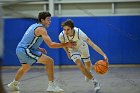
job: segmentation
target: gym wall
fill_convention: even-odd
[[[59,33],[62,31],[61,24],[62,22],[68,18],[72,19],[74,22],[76,27],[78,27],[86,33],[92,41],[100,47],[107,55],[109,59],[110,64],[140,64],[140,54],[139,56],[140,50],[140,25],[139,27],[140,21],[140,16],[100,16],[92,17],[94,16],[88,17],[52,17],[52,21],[51,25],[47,29],[49,34],[53,41],[58,42],[59,42],[58,37]],[[4,21],[4,52],[3,65],[8,66],[13,66],[20,65],[18,60],[16,56],[15,50],[18,43],[21,39],[24,33],[29,26],[37,21],[36,19],[26,18],[5,18]],[[68,59],[63,49],[52,49],[48,47],[44,42],[40,47],[44,47],[47,51],[47,55],[53,58],[55,62],[55,65],[74,65],[74,63]],[[90,51],[91,59],[92,63],[93,63],[100,59],[104,58],[96,52],[90,47]]]
[[[2,6],[3,11],[4,25],[4,29],[0,31],[0,57],[3,61],[3,65],[10,66],[20,65],[18,60],[16,56],[15,50],[18,43],[21,39],[28,26],[38,21],[36,19],[39,11],[50,11],[53,16],[52,18],[52,22],[49,28],[47,28],[49,34],[53,41],[59,42],[58,37],[59,34],[62,29],[60,25],[65,19],[70,18],[74,20],[76,26],[80,28],[90,37],[92,41],[100,47],[106,53],[109,58],[109,62],[112,64],[140,64],[139,59],[140,61],[140,54],[139,56],[140,48],[140,25],[139,27],[140,21],[140,0],[33,0],[27,1],[19,0],[21,1],[13,0],[5,0],[0,2],[1,7]],[[51,49],[43,43],[40,47],[44,47],[48,51],[48,55],[55,59],[55,65],[73,65],[74,63],[67,58],[66,54],[63,49]],[[93,63],[100,59],[104,58],[96,52],[90,47],[90,51],[92,63]]]

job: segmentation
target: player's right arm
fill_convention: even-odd
[[[64,38],[61,32],[59,36],[59,41],[62,43],[66,42],[64,40]],[[65,51],[69,59],[70,59],[70,52],[68,51],[68,47],[63,47],[63,48]]]
[[[69,59],[71,59],[70,56],[70,52],[69,52],[67,47],[63,47],[63,48],[65,51]]]
[[[47,33],[46,29],[43,27],[38,27],[35,31],[35,35],[38,36],[42,36],[43,39],[46,44],[51,48],[57,48],[70,47],[75,46],[75,43],[71,42],[73,43],[68,42],[70,43],[59,43],[53,42]]]

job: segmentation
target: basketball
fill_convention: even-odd
[[[96,62],[93,67],[95,72],[98,74],[104,74],[108,72],[108,63],[107,62],[103,60],[100,60]]]

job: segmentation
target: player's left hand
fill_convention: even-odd
[[[47,51],[43,48],[39,48],[39,52],[40,50],[43,54],[47,54]]]

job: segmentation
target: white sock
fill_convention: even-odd
[[[13,82],[19,83],[18,82],[20,81],[13,80]]]
[[[49,81],[48,84],[52,84],[53,82],[54,81]]]

